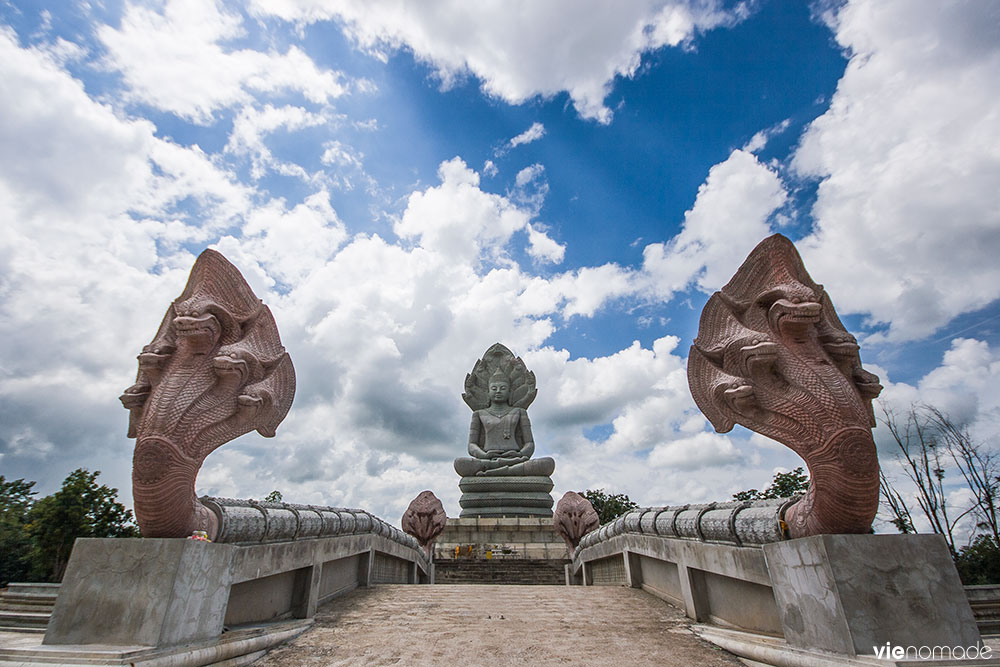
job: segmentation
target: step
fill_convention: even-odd
[[[977,626],[981,635],[993,635],[1000,634],[1000,620],[985,620],[977,619]]]
[[[523,585],[559,585],[564,583],[564,565],[566,561],[556,560],[460,560],[438,561],[435,565],[435,582],[442,584],[500,584]]]
[[[0,628],[7,630],[13,628],[19,631],[44,631],[57,599],[60,586],[58,583],[14,582],[0,592]]]
[[[986,586],[969,586],[965,588],[980,634],[985,635],[993,635],[1000,634],[1000,586],[990,585]]]
[[[61,584],[57,583],[16,582],[10,582],[5,592],[21,594],[48,594],[57,595]]]
[[[46,628],[50,617],[50,613],[24,612],[0,611],[0,625],[8,627],[16,627],[20,628],[29,627],[35,627]]]
[[[46,631],[46,627],[24,626],[13,626],[7,625],[0,621],[0,633],[7,632],[11,633],[32,634],[37,634],[44,635]]]
[[[586,664],[590,667],[625,667],[631,665],[655,665],[663,667],[742,667],[736,658],[698,639],[688,628],[691,624],[682,611],[643,591],[624,587],[473,585],[439,585],[427,586],[388,584],[354,590],[317,609],[315,629],[264,656],[254,667],[286,667],[290,665],[508,665],[557,665]]]
[[[57,594],[14,593],[8,592],[0,593],[0,606],[7,604],[26,604],[46,606],[53,606],[57,598]]]
[[[4,601],[0,601],[0,613],[13,612],[21,612],[38,613],[51,614],[54,607],[50,603],[49,605],[29,604],[12,603]]]
[[[27,604],[15,604],[8,602],[0,602],[0,613],[15,611],[18,612],[25,611],[40,614],[52,614],[53,605]]]

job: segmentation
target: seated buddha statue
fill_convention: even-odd
[[[477,517],[551,517],[553,501],[550,492],[553,487],[551,476],[555,466],[553,458],[532,458],[535,446],[527,410],[537,394],[534,373],[527,369],[523,361],[502,344],[496,343],[490,347],[466,377],[463,399],[473,412],[468,441],[468,456],[455,459],[454,468],[461,477],[460,518]]]
[[[550,458],[531,459],[535,446],[526,409],[510,405],[510,379],[499,369],[490,377],[488,387],[488,406],[482,409],[474,410],[470,427],[468,450],[470,457],[462,457],[455,460],[454,465],[456,472],[464,477],[473,476],[548,476],[553,473],[555,462]]]

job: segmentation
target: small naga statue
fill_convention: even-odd
[[[599,516],[588,499],[583,495],[577,492],[569,491],[564,494],[557,504],[553,516],[554,529],[567,544],[570,558],[572,558],[579,543],[583,536],[600,526]]]
[[[552,499],[549,494],[553,485],[550,477],[555,467],[554,459],[548,457],[532,459],[535,448],[530,422],[526,410],[537,394],[534,374],[526,368],[524,362],[503,345],[498,342],[490,347],[466,377],[463,398],[473,411],[468,442],[468,456],[454,460],[454,469],[462,478],[460,485],[463,495],[459,502],[463,509],[461,516],[551,516]]]
[[[718,432],[729,432],[736,423],[785,444],[805,460],[812,480],[805,496],[786,510],[785,520],[790,538],[822,534],[869,533],[879,503],[879,465],[871,430],[875,425],[872,401],[882,390],[878,377],[862,369],[857,341],[842,325],[825,290],[810,278],[792,242],[780,234],[765,239],[754,249],[727,285],[709,299],[701,315],[698,336],[691,347],[688,363],[688,381],[694,400]]]
[[[403,531],[414,537],[430,558],[431,548],[434,540],[445,528],[447,519],[445,511],[441,502],[432,491],[426,490],[420,493],[409,505],[402,518],[401,525]]]
[[[221,445],[252,430],[271,438],[291,406],[295,388],[295,373],[289,356],[281,345],[273,314],[254,294],[238,270],[219,253],[208,248],[197,258],[184,291],[170,306],[152,342],[138,356],[139,368],[136,382],[119,397],[130,413],[128,436],[136,439],[132,473],[135,515],[143,537],[188,537],[195,531],[203,531],[213,540],[218,530],[216,515],[198,501],[195,491],[195,478],[206,457]]]

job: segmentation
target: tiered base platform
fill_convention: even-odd
[[[550,476],[463,476],[459,485],[463,493],[460,500],[461,518],[474,517],[551,517],[553,502],[550,492],[554,485]]]

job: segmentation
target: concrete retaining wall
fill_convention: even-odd
[[[432,583],[433,567],[422,550],[380,533],[368,533],[239,546],[184,539],[80,539],[76,542],[43,643],[48,645],[87,644],[173,646],[218,638],[225,627],[292,618],[312,618],[319,602],[356,587],[379,583]]]
[[[778,636],[782,634],[763,551],[758,548],[742,548],[729,545],[704,543],[647,535],[623,534],[578,551],[571,567],[572,576],[581,583],[585,577],[587,585],[628,585],[645,590],[685,609],[688,616],[699,621],[713,621],[728,627],[737,627]]]
[[[878,646],[981,646],[981,640],[967,599],[943,539],[937,535],[828,535],[772,542],[761,546],[740,546],[640,532],[641,523],[620,521],[618,526],[609,523],[585,537],[567,569],[567,583],[589,585],[624,585],[640,588],[684,609],[692,620],[785,639],[790,646],[854,656],[872,654]],[[683,514],[672,510],[670,526],[663,522],[664,531],[677,529],[673,517]],[[693,528],[680,527],[682,532],[697,534]],[[701,507],[697,514],[702,517],[708,513]]]

